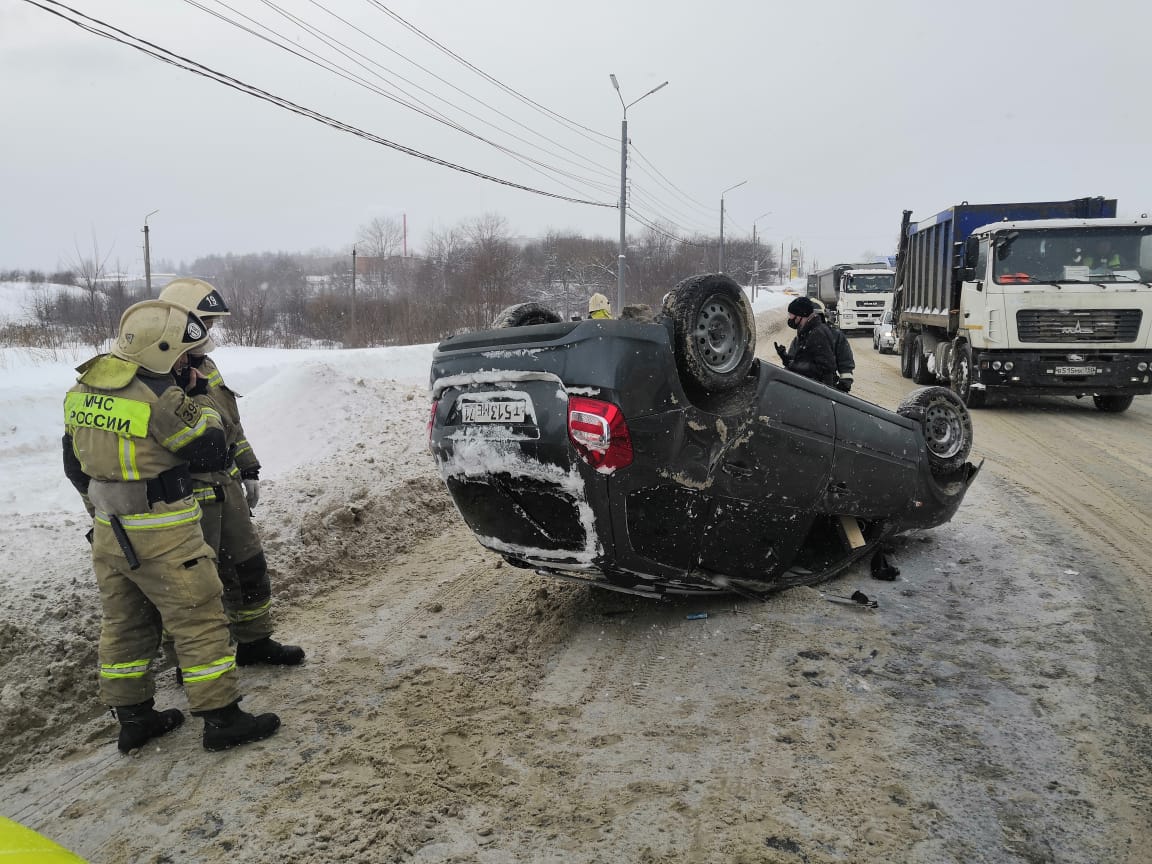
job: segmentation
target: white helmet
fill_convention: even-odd
[[[218,291],[206,281],[195,278],[178,278],[169,283],[159,294],[159,299],[181,306],[194,312],[198,317],[205,319],[230,315],[230,311]]]
[[[188,351],[202,346],[208,339],[208,331],[202,320],[182,306],[160,300],[149,300],[130,306],[123,314],[112,355],[150,371],[163,374],[171,371],[178,358]]]
[[[610,312],[611,308],[609,300],[604,294],[597,292],[590,296],[588,310],[589,314],[596,312]]]

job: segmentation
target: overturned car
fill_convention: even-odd
[[[430,446],[440,472],[464,521],[484,546],[501,554],[510,564],[639,594],[734,592],[749,595],[826,580],[878,549],[897,531],[941,525],[954,515],[977,471],[967,460],[973,435],[965,406],[945,387],[916,389],[895,413],[756,359],[753,314],[742,288],[720,274],[688,278],[667,295],[660,313],[633,319],[566,321],[533,303],[507,309],[493,329],[455,336],[437,346],[431,372]]]

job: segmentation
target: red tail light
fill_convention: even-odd
[[[570,397],[568,408],[568,435],[583,460],[598,471],[608,473],[631,464],[633,457],[632,444],[629,431],[623,414],[617,406],[609,402],[583,397]]]
[[[431,445],[431,439],[432,431],[436,415],[438,404],[438,400],[432,400],[429,418],[427,424],[427,430],[429,445]]]

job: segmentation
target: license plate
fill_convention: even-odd
[[[1055,369],[1055,375],[1072,376],[1085,376],[1097,374],[1097,369],[1094,367],[1058,366]]]
[[[483,401],[481,402],[464,402],[461,408],[462,419],[464,423],[523,423],[525,419],[525,403],[521,401]]]

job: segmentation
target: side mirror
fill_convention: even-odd
[[[1142,271],[1152,270],[1152,235],[1146,234],[1140,237],[1139,260],[1139,266]]]

